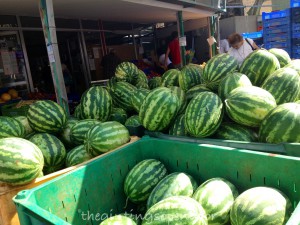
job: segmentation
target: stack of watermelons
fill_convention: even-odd
[[[191,175],[181,172],[176,172],[168,173],[165,165],[157,159],[145,159],[134,166],[127,175],[124,182],[124,192],[127,198],[133,205],[126,208],[124,213],[106,218],[100,225],[113,224],[123,224],[162,225],[166,224],[207,225],[213,224],[218,225],[232,224],[230,225],[258,225],[262,224],[267,225],[272,224],[281,225],[285,224],[291,215],[293,208],[292,203],[286,195],[277,189],[268,187],[255,187],[239,192],[234,184],[223,178],[217,177],[201,182],[201,186]]]
[[[130,136],[126,127],[114,118],[110,121],[112,106],[112,100],[109,93],[103,87],[91,87],[82,97],[80,107],[80,120],[74,117],[68,118],[66,113],[63,108],[56,103],[50,100],[38,101],[31,105],[26,116],[12,117],[0,117],[0,161],[2,162],[0,166],[0,182],[4,182],[13,185],[20,185],[28,183],[40,176],[55,172],[66,167],[73,166],[88,160],[103,153],[107,152],[126,143],[130,140]]]

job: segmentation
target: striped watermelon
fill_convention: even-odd
[[[36,145],[41,151],[44,157],[44,166],[43,170],[44,174],[48,174],[57,171],[63,167],[65,162],[66,156],[66,152],[65,148],[63,144],[58,138],[53,135],[45,133],[40,133],[42,134],[36,134],[32,137],[31,137],[29,141],[30,141]]]
[[[211,92],[202,92],[192,99],[188,105],[185,114],[185,125],[188,133],[195,137],[206,137],[212,135],[218,128],[222,120],[223,114],[223,104],[220,98],[215,94]]]
[[[184,119],[185,115],[183,114],[179,115],[178,115],[175,120],[172,124],[169,129],[169,133],[170,135],[179,136],[187,136],[188,134],[188,133],[185,127],[185,123]]]
[[[0,140],[1,138],[12,137],[23,137],[25,134],[25,128],[20,121],[12,117],[0,116]]]
[[[203,81],[206,86],[212,90],[218,90],[218,86],[221,80],[230,72],[232,72],[238,69],[238,64],[237,60],[233,57],[226,53],[222,54],[219,54],[211,58],[206,64],[204,68],[203,75]]]
[[[284,225],[290,216],[292,211],[292,205],[289,199],[279,191],[273,188],[265,187],[255,187],[245,191],[238,196],[235,201],[230,212],[230,217],[231,225]]]
[[[255,142],[258,140],[258,136],[255,131],[254,132],[251,128],[244,126],[231,122],[223,122],[215,133],[214,133],[213,137],[218,139],[231,140],[240,141],[251,142]]]
[[[168,225],[166,224],[175,225],[208,225],[207,216],[202,206],[195,200],[190,197],[184,196],[172,196],[161,201],[154,205],[146,212],[142,225]]]
[[[155,159],[147,159],[142,161],[137,164],[130,170],[125,179],[124,184],[124,191],[129,200],[135,203],[141,203],[147,201],[148,198],[152,191],[159,182],[161,180],[167,175],[167,170],[163,163]]]
[[[49,100],[41,100],[31,104],[28,110],[27,116],[30,126],[34,131],[41,132],[55,133],[60,132],[63,128],[67,120],[67,116],[65,111],[61,106],[54,102]]]
[[[84,145],[81,145],[77,146],[67,153],[66,160],[66,167],[69,167],[74,166],[78,164],[82,163],[91,159],[92,157],[86,152],[85,147]]]
[[[191,99],[200,93],[203,92],[208,91],[208,92],[212,91],[203,84],[198,84],[200,85],[197,85],[193,87],[186,92],[186,96],[187,102],[190,102]]]
[[[225,100],[228,94],[234,89],[238,87],[251,86],[252,86],[251,82],[247,76],[241,73],[237,72],[230,72],[232,73],[228,73],[221,81],[219,85],[218,92],[219,97],[223,100]]]
[[[297,71],[291,68],[282,68],[277,70],[268,77],[264,82],[261,87],[271,93],[275,99],[277,104],[281,104],[289,102],[293,102],[296,101],[300,93],[300,77],[297,72]]]
[[[126,126],[135,126],[133,127],[141,126],[141,124],[140,119],[138,115],[134,115],[130,117],[126,120],[125,125]]]
[[[113,216],[106,219],[102,222],[101,221],[100,225],[137,225],[137,223],[135,221],[128,217],[123,215],[115,215],[117,216]]]
[[[136,87],[129,83],[125,82],[116,82],[110,92],[112,97],[114,101],[117,105],[118,107],[123,108],[126,112],[134,110],[132,105],[131,100],[132,96],[137,89]]]
[[[76,145],[71,139],[71,129],[78,121],[78,119],[72,118],[73,119],[68,119],[68,120],[65,125],[61,133],[60,132],[60,137],[59,137],[61,141],[62,141],[66,148],[67,147],[72,147]]]
[[[17,117],[12,117],[17,120],[24,126],[25,130],[25,135],[27,135],[33,132],[32,128],[30,127],[29,122],[26,116],[15,116]]]
[[[148,81],[148,83],[150,90],[154,89],[161,86],[162,82],[162,78],[160,77],[154,77]]]
[[[109,121],[116,121],[122,124],[124,124],[126,122],[127,118],[127,114],[125,110],[121,108],[112,108],[112,111],[110,116],[108,120]]]
[[[285,68],[290,68],[295,69],[298,73],[300,76],[300,59],[293,59],[290,63],[285,66]]]
[[[155,187],[152,191],[147,201],[147,207],[148,209],[154,205],[155,204],[162,200],[172,196],[186,196],[191,197],[193,194],[194,190],[194,186],[192,185],[196,183],[196,181],[192,177],[184,173],[176,172],[168,175],[161,180]]]
[[[178,112],[178,114],[180,114],[184,112],[186,108],[187,104],[186,96],[184,91],[179,87],[175,86],[169,87],[169,89],[178,97],[180,105]]]
[[[70,139],[73,143],[75,146],[83,144],[85,139],[86,134],[93,126],[97,124],[101,124],[101,122],[95,119],[86,119],[84,120],[79,121],[71,127],[70,134]]]
[[[248,87],[240,87],[233,90],[227,97],[225,101],[226,111],[228,116],[234,121],[242,125],[253,127],[259,127],[262,121],[265,117],[272,109],[276,107],[276,101],[272,95],[267,91],[261,88],[253,86]]]
[[[78,120],[83,119],[81,111],[81,105],[79,104],[75,107],[74,116],[73,114],[74,118],[77,118]]]
[[[4,138],[0,139],[0,181],[14,185],[21,185],[29,183],[35,179],[42,171],[44,165],[44,161],[42,153],[40,149],[34,144],[26,140],[21,138],[12,137],[10,138]]]
[[[141,89],[138,89],[132,94],[131,99],[131,103],[134,109],[138,114],[140,109],[140,108],[143,102],[146,97],[150,92],[151,91],[143,88],[139,88]]]
[[[138,88],[142,88],[149,89],[148,83],[148,79],[146,75],[142,70],[138,69],[137,79],[134,81],[134,85]]]
[[[102,87],[98,86],[94,86],[94,87],[89,88],[87,92],[86,93],[82,95],[80,103],[81,107],[81,117],[84,119],[96,119],[102,121],[102,122],[107,121],[110,115],[112,108],[112,99],[110,95],[106,89]]]
[[[280,68],[280,64],[278,60],[275,55],[274,55],[267,50],[263,49],[258,49],[260,50],[256,50],[249,54],[243,62],[241,66],[239,71],[244,74],[246,74],[249,78],[253,85],[257,86],[261,86],[261,85],[265,80],[268,76],[278,69]]]
[[[37,132],[33,132],[24,136],[24,139],[28,140],[33,136],[36,134],[37,134]]]
[[[296,142],[300,143],[300,134],[299,130],[300,124],[300,104],[296,103],[286,103],[278,106],[274,109],[265,117],[260,126],[259,133],[259,140],[262,142],[274,143],[291,142]]]
[[[195,86],[202,83],[202,75],[203,71],[201,67],[197,67],[192,65],[185,65],[181,70],[178,77],[179,87],[184,91],[186,91]]]
[[[291,62],[291,59],[288,53],[288,52],[283,49],[275,48],[270,48],[272,49],[267,50],[274,55],[275,55],[278,60],[280,64],[280,67],[284,67],[285,66]]]
[[[236,188],[232,183],[225,179],[221,178],[213,178],[206,181],[200,185],[198,189],[194,192],[193,198],[202,205],[207,215],[208,220],[208,224],[221,225],[226,224],[229,220],[229,213],[235,200],[238,196],[238,192]]]
[[[165,87],[161,87],[153,90],[148,94],[143,103],[140,109],[139,115],[142,125],[147,129],[151,131],[160,131],[166,129],[174,118],[179,110],[180,104],[178,97],[174,94],[173,94],[171,90]]]
[[[180,71],[181,70],[175,69],[170,69],[168,70],[163,74],[161,78],[162,78],[162,81],[161,86],[164,87],[179,86],[179,80],[178,82]]]
[[[87,133],[85,139],[84,143],[86,151],[92,156],[96,156],[114,149],[130,141],[130,136],[128,131],[126,127],[120,123],[115,121],[109,121],[103,123],[94,125]]]
[[[122,62],[116,67],[115,76],[116,77],[118,81],[125,81],[129,83],[133,83],[137,78],[139,72],[137,66],[134,64],[130,62]]]

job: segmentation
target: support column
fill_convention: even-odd
[[[216,20],[215,16],[211,16],[209,19],[210,35],[210,36],[215,37],[216,27]],[[211,57],[215,56],[218,53],[216,52],[217,48],[216,43],[215,43],[210,47],[211,49]]]
[[[39,9],[45,40],[47,48],[48,56],[50,64],[53,82],[56,95],[57,103],[63,107],[66,111],[68,115],[69,113],[68,100],[65,86],[59,53],[56,34],[56,30],[54,17],[53,4],[53,0],[39,0]]]
[[[179,38],[181,38],[185,36],[184,33],[184,27],[182,15],[182,11],[178,11],[177,14],[177,23],[179,34]],[[186,53],[185,46],[181,46],[181,62],[182,66],[185,66],[186,64],[186,56],[185,58]]]

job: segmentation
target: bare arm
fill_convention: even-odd
[[[167,60],[169,56],[170,50],[168,46],[165,56],[164,66],[167,67],[167,61],[169,60]]]
[[[259,48],[255,42],[253,41],[252,45],[254,49],[255,47],[256,51],[258,48],[259,50]]]

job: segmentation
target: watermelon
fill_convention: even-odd
[[[87,133],[85,139],[84,143],[86,151],[92,156],[96,156],[114,149],[130,141],[130,136],[128,131],[126,127],[120,123],[115,121],[109,121],[103,123],[94,125]]]
[[[39,148],[34,144],[27,140],[21,138],[13,137],[0,139],[0,175],[0,181],[7,183],[11,185],[21,185],[29,183],[41,174],[44,164],[43,154]]]
[[[230,212],[230,217],[231,225],[280,225],[284,225],[290,216],[292,211],[292,205],[289,199],[283,194],[279,191],[273,188],[265,187],[255,187],[245,191],[238,196],[235,201]]]
[[[225,101],[226,111],[228,116],[234,121],[242,125],[253,127],[259,127],[259,126],[264,118],[272,109],[276,107],[276,101],[272,95],[267,91],[261,88],[253,86],[248,87],[240,87],[233,90],[227,97]]]
[[[226,53],[222,53],[224,54],[219,54],[211,58],[206,64],[204,68],[203,75],[203,82],[206,86],[212,90],[218,90],[218,87],[221,80],[230,72],[232,72],[238,69],[238,63],[236,59],[232,56]]]
[[[141,126],[141,124],[140,119],[138,115],[134,115],[130,117],[126,120],[125,125],[126,126],[131,126],[136,127]]]
[[[155,204],[162,200],[172,196],[186,196],[191,197],[193,194],[194,190],[193,183],[197,182],[190,176],[184,173],[179,172],[175,172],[168,175],[161,180],[152,191],[147,201],[147,207],[148,209],[154,205]]]
[[[281,104],[289,102],[293,102],[296,101],[300,93],[300,77],[297,72],[297,71],[291,68],[282,68],[277,70],[268,77],[264,82],[261,87],[271,93],[275,99],[277,104]]]
[[[148,81],[149,88],[151,89],[151,90],[161,86],[162,82],[162,78],[160,77],[154,77]]]
[[[121,108],[112,108],[112,111],[108,120],[109,121],[116,121],[122,124],[124,124],[126,122],[127,118],[127,114],[125,110]]]
[[[149,90],[142,88],[137,89],[132,95],[131,98],[131,104],[134,109],[138,114],[140,109],[140,108],[143,102],[146,97],[150,92]]]
[[[65,125],[61,133],[60,134],[60,139],[63,143],[65,146],[66,147],[74,147],[72,146],[76,145],[71,139],[71,129],[78,121],[78,119],[72,118],[70,120],[69,118]]]
[[[115,76],[116,77],[118,81],[124,81],[129,83],[133,83],[137,79],[139,71],[136,65],[130,62],[122,62],[116,67]]]
[[[161,80],[162,78],[161,86],[164,87],[179,86],[179,80],[178,82],[180,71],[181,70],[175,69],[170,69],[168,70],[162,75]]]
[[[285,66],[291,62],[291,59],[288,53],[288,52],[283,49],[276,48],[272,48],[268,50],[271,53],[277,58],[280,64],[280,67],[284,67]]]
[[[225,100],[227,96],[230,92],[236,88],[241,87],[248,86],[252,86],[251,82],[247,76],[241,73],[237,72],[230,72],[232,73],[228,73],[221,81],[219,85],[218,92],[219,97],[223,100]]]
[[[43,170],[44,174],[47,174],[60,170],[64,165],[66,157],[66,152],[65,148],[63,144],[58,138],[53,135],[45,133],[40,133],[42,134],[36,134],[32,137],[31,137],[29,141],[30,141],[36,145],[41,151],[44,157],[44,166]]]
[[[133,82],[137,88],[142,88],[149,89],[148,83],[148,79],[146,75],[142,70],[138,69],[137,78],[134,82],[133,80]]]
[[[77,120],[83,119],[81,111],[81,106],[79,103],[75,108],[74,112],[74,116],[73,114],[74,118],[79,119]]]
[[[33,131],[29,124],[28,120],[26,116],[15,116],[17,117],[12,117],[17,120],[23,125],[25,129],[25,134],[23,135],[27,135],[33,132]]]
[[[110,115],[112,108],[112,99],[110,95],[106,89],[102,87],[98,86],[94,86],[94,87],[89,88],[85,94],[83,94],[80,102],[81,112],[81,117],[84,119],[96,119],[100,121],[107,121]]]
[[[193,87],[186,92],[186,96],[187,102],[190,102],[191,99],[200,93],[203,92],[208,91],[208,92],[212,91],[203,84],[198,84],[200,85],[197,85]]]
[[[300,59],[293,59],[290,63],[285,66],[285,68],[290,68],[295,69],[298,73],[300,76]]]
[[[275,55],[274,55],[267,50],[263,49],[258,49],[260,50],[256,50],[249,54],[243,62],[241,66],[239,71],[244,74],[246,74],[249,78],[253,85],[257,86],[261,86],[261,85],[265,80],[268,76],[278,69],[280,68],[280,64],[278,60]]]
[[[188,133],[185,127],[185,119],[184,121],[185,115],[183,114],[179,114],[181,115],[178,115],[172,124],[169,129],[169,133],[170,135],[179,136],[187,136],[188,134]]]
[[[71,127],[70,132],[70,139],[72,143],[76,146],[76,145],[80,145],[84,143],[85,138],[86,134],[94,125],[98,124],[102,123],[101,122],[95,119],[85,119],[80,121],[79,121]]]
[[[143,220],[142,225],[161,225],[172,224],[185,225],[208,225],[207,216],[202,206],[195,200],[190,197],[184,196],[172,196],[165,199],[152,206],[146,213]]]
[[[185,112],[185,126],[189,134],[195,137],[206,137],[212,135],[218,128],[222,120],[223,114],[223,104],[220,98],[215,94],[211,92],[203,92],[200,93],[190,101]]]
[[[161,87],[153,90],[148,94],[143,103],[140,109],[139,115],[142,125],[147,129],[151,131],[161,131],[167,128],[171,122],[175,117],[180,107],[180,103],[178,97],[169,89],[165,87]]]
[[[1,138],[12,137],[23,137],[25,134],[25,128],[20,121],[12,117],[0,116],[0,140]]]
[[[137,88],[131,84],[126,82],[116,82],[110,92],[113,99],[117,106],[125,110],[126,112],[134,110],[134,109],[131,102],[132,95],[133,95]]]
[[[217,177],[218,178],[213,178],[206,181],[198,187],[193,196],[194,199],[201,204],[207,215],[208,220],[208,224],[212,224],[221,225],[226,224],[229,220],[229,213],[234,202],[234,201],[238,196],[238,192],[236,188],[232,183],[225,179]]]
[[[218,129],[214,134],[213,137],[219,139],[230,140],[241,141],[250,142],[254,142],[258,141],[258,136],[255,131],[254,132],[251,128],[244,126],[238,124],[233,122],[223,122]]]
[[[54,102],[49,100],[39,100],[41,101],[37,101],[30,105],[29,110],[28,108],[27,118],[32,129],[37,132],[55,133],[60,132],[63,128],[67,120],[67,115],[65,111],[61,106]]]
[[[85,147],[84,145],[81,145],[77,146],[67,153],[66,160],[66,167],[69,167],[74,166],[78,164],[82,163],[91,159],[92,157],[86,152]]]
[[[197,67],[190,65],[185,65],[181,70],[178,77],[179,87],[184,91],[186,91],[195,86],[202,83],[202,74],[203,72],[201,67]]]
[[[28,140],[33,136],[36,134],[37,134],[37,132],[33,132],[24,136],[24,139]]]
[[[184,91],[179,87],[175,86],[169,87],[169,89],[178,97],[180,106],[178,112],[178,114],[180,114],[184,112],[186,108],[187,104],[186,96]]]
[[[295,142],[300,143],[300,134],[299,130],[300,124],[300,104],[296,103],[286,103],[278,106],[274,109],[265,117],[260,126],[259,131],[259,140],[262,142],[274,143]]]
[[[146,201],[150,195],[152,191],[159,182],[161,180],[167,175],[167,170],[163,163],[155,159],[147,159],[142,161],[137,164],[130,170],[125,179],[124,184],[124,191],[129,200],[135,203],[141,203]]]

